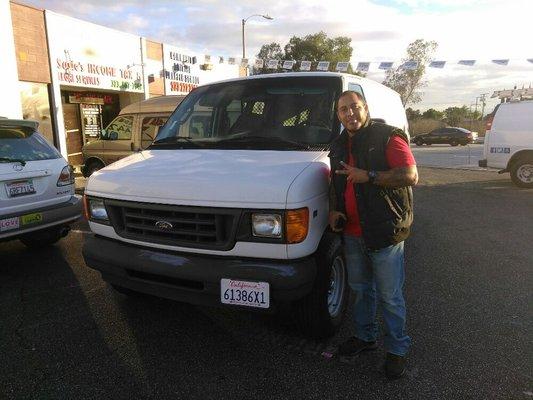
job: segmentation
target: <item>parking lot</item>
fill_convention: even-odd
[[[99,274],[85,266],[81,254],[81,246],[88,229],[86,222],[79,222],[68,237],[52,248],[31,254],[20,242],[0,243],[0,397],[8,399],[32,398],[77,399],[128,398],[247,398],[386,399],[529,399],[533,397],[533,353],[531,343],[532,236],[533,191],[515,189],[507,176],[492,172],[429,168],[420,168],[421,182],[415,189],[415,226],[406,248],[406,294],[408,306],[408,329],[413,341],[406,378],[389,383],[382,375],[383,349],[350,358],[340,358],[335,353],[337,345],[354,332],[347,317],[340,332],[328,341],[316,342],[306,339],[292,324],[290,317],[237,312],[230,309],[200,307],[147,297],[130,298],[117,294],[101,280]]]
[[[411,148],[417,161],[418,165],[438,167],[453,168],[479,169],[478,164],[478,160],[483,158],[483,144],[470,144],[466,146],[458,146],[454,147],[446,144],[426,146],[428,145],[418,146],[412,143]]]

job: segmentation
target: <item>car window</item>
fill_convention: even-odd
[[[437,129],[433,131],[432,130],[431,135],[437,136],[442,134],[443,133],[443,129]]]
[[[0,127],[0,154],[1,162],[9,162],[10,159],[15,159],[27,161],[31,161],[62,158],[61,154],[53,147],[37,132],[31,128],[23,127],[18,128],[14,127]]]
[[[168,118],[167,116],[146,116],[142,119],[141,130],[141,148],[144,149],[148,147],[154,139],[155,135],[156,127],[161,126],[165,123]]]
[[[131,140],[132,132],[133,120],[133,116],[118,116],[109,124],[105,130],[105,135],[104,139],[109,140]]]

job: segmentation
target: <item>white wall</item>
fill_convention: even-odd
[[[18,75],[11,17],[9,0],[0,0],[0,93],[0,116],[17,119],[22,119],[22,110],[19,87]]]

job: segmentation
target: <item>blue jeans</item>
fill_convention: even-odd
[[[344,237],[345,242],[344,246],[348,273],[348,281],[351,288],[355,293],[354,316],[356,335],[359,339],[366,341],[376,341],[378,334],[376,316],[377,304],[379,303],[383,311],[383,316],[385,327],[385,338],[384,342],[386,351],[403,357],[407,352],[412,339],[405,333],[406,309],[403,293],[404,275],[404,242],[374,251],[367,249],[362,238],[346,235]]]

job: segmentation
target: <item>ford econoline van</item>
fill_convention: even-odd
[[[501,173],[509,173],[514,184],[523,188],[533,188],[533,101],[520,101],[500,104],[496,111],[490,130],[486,132],[484,147],[484,159],[479,161],[479,165],[483,167],[499,168]]]
[[[336,116],[335,103],[341,92],[348,89],[356,91],[367,100],[372,118],[406,130],[407,120],[399,95],[392,90],[374,81],[353,75],[315,72],[261,75],[209,84],[196,89],[186,97],[159,132],[155,140],[149,147],[95,173],[87,181],[85,201],[90,227],[95,234],[86,237],[83,253],[86,265],[101,272],[102,278],[122,293],[142,292],[183,302],[272,312],[288,304],[293,308],[305,334],[314,337],[324,337],[333,334],[340,325],[348,300],[347,275],[340,237],[328,230],[329,143],[340,134],[342,128]]]
[[[85,177],[90,176],[93,172],[106,166],[137,151],[144,149],[150,145],[154,138],[158,127],[164,124],[170,115],[185,96],[159,96],[131,104],[123,108],[118,115],[102,132],[98,139],[84,145],[82,151],[84,162],[82,172]]]

